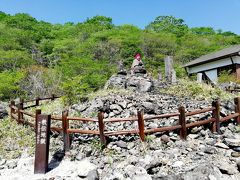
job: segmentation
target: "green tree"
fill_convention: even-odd
[[[168,32],[178,35],[176,36],[181,36],[185,34],[188,29],[188,27],[185,23],[184,25],[184,20],[179,18],[176,18],[172,16],[159,16],[145,28],[148,30],[152,30],[156,32]]]
[[[216,33],[212,27],[194,27],[196,28],[191,28],[191,32],[194,34],[201,35],[212,35],[216,34]]]

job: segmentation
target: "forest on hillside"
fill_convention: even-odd
[[[183,19],[179,19],[172,16],[160,16],[151,22],[143,29],[128,24],[119,26],[113,25],[111,17],[97,16],[87,19],[83,22],[75,23],[68,22],[64,24],[53,24],[43,21],[39,21],[27,14],[21,13],[13,15],[9,15],[0,11],[0,100],[7,100],[19,97],[27,97],[46,96],[52,93],[57,94],[63,94],[69,97],[80,97],[85,94],[96,90],[102,87],[108,78],[117,71],[118,62],[122,61],[126,68],[129,69],[134,55],[138,52],[142,54],[147,71],[156,76],[159,69],[163,69],[163,60],[166,55],[170,55],[174,57],[174,61],[178,77],[185,77],[185,72],[181,67],[181,65],[200,56],[213,51],[236,44],[240,44],[240,36],[229,31],[215,30],[210,27],[197,27],[191,28],[185,23]]]

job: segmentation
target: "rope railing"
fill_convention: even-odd
[[[187,129],[208,124],[210,124],[212,132],[220,133],[220,123],[233,119],[240,125],[240,98],[238,97],[234,99],[235,109],[235,114],[229,114],[224,117],[220,118],[221,112],[220,105],[220,101],[213,101],[211,107],[200,109],[195,110],[190,112],[186,112],[185,107],[181,106],[178,108],[178,112],[168,114],[164,114],[151,116],[144,116],[144,111],[138,111],[136,117],[122,118],[114,118],[104,119],[104,113],[99,111],[97,119],[92,118],[80,117],[68,117],[68,111],[66,110],[62,112],[62,116],[50,116],[51,120],[58,121],[62,121],[62,127],[51,127],[51,130],[54,131],[63,133],[64,149],[66,151],[70,149],[70,134],[73,133],[96,135],[100,136],[100,140],[103,145],[106,145],[107,143],[106,137],[111,136],[123,135],[134,134],[138,134],[143,142],[146,134],[161,132],[172,131],[178,130],[181,139],[185,140],[187,136]],[[15,105],[15,101],[11,101],[10,108],[10,114],[11,118],[16,120],[20,124],[27,124],[32,127],[37,128],[36,124],[38,120],[38,116],[41,114],[41,110],[37,109],[35,113],[30,113],[25,110],[33,106],[24,107],[24,100],[20,98],[20,103]],[[143,124],[147,121],[157,119],[170,118],[173,117],[178,117],[178,124],[173,125],[154,128],[148,128]],[[105,123],[126,122],[134,122],[137,121],[138,127],[137,129],[133,129],[127,130],[125,129],[112,131],[108,131],[105,127]],[[70,121],[75,121],[96,123],[98,128],[97,130],[76,129],[70,128]],[[211,113],[212,117],[208,119],[203,120],[199,119],[194,122],[188,123],[186,121],[186,117],[208,112]],[[39,97],[34,100],[27,102],[36,102],[35,107],[39,106],[40,101],[49,99],[52,100],[59,97],[53,96],[49,98],[39,98]],[[27,116],[34,119],[35,123],[28,122],[23,116]]]

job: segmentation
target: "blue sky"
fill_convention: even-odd
[[[221,29],[225,31],[231,31],[240,35],[240,0],[0,0],[0,11],[2,11],[11,14],[19,13],[20,12],[29,14],[39,20],[42,20],[53,23],[78,22],[83,22],[86,18],[98,15],[104,15],[112,18],[115,25],[128,24],[132,24],[137,26],[143,28],[156,18],[157,16],[164,15],[172,15],[178,18],[182,18],[188,26],[193,27],[209,26],[215,29]]]

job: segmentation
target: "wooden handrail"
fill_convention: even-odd
[[[133,117],[131,118],[118,118],[104,119],[104,122],[118,122],[131,121],[136,121],[139,119],[137,117]]]
[[[62,121],[62,117],[56,116],[51,116],[52,121],[53,120]]]
[[[86,134],[99,135],[100,134],[99,131],[93,130],[87,130],[73,129],[67,129],[67,132],[70,133],[75,133]]]
[[[209,118],[211,119],[199,121],[187,124],[186,125],[187,128],[191,128],[197,126],[199,126],[213,122],[217,119],[214,118]]]
[[[139,133],[139,130],[133,129],[135,130],[127,130],[115,131],[111,131],[105,132],[105,136],[109,136],[120,135],[135,134]]]
[[[181,129],[181,125],[173,125],[175,126],[170,126],[162,127],[151,129],[147,129],[146,128],[145,133],[154,133],[158,132],[171,131],[178,129]]]
[[[98,120],[90,118],[86,118],[74,117],[67,117],[68,120],[72,120],[81,121],[96,122],[98,122]]]
[[[24,107],[23,109],[26,109],[36,107],[38,106],[34,104],[34,105]]]
[[[167,114],[157,115],[144,117],[144,120],[149,120],[163,118],[167,118],[174,117],[179,115],[179,113],[170,113],[172,114]]]
[[[215,109],[214,107],[208,107],[210,108],[206,108],[202,109],[189,112],[186,113],[186,116],[190,116],[203,113],[211,111]]]
[[[35,115],[31,113],[24,111],[22,111],[23,114],[31,117],[35,118]]]
[[[227,116],[220,119],[220,122],[223,122],[237,117],[240,115],[239,113],[235,113],[233,114],[227,115]]]
[[[63,129],[61,128],[55,127],[51,127],[52,132],[53,131],[57,131],[55,132],[61,133]]]

